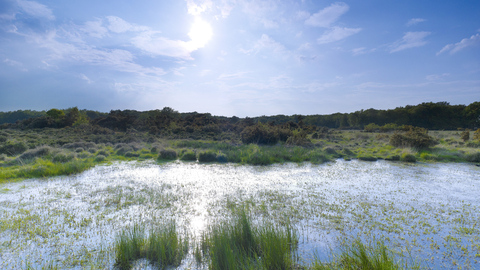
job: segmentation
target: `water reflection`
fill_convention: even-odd
[[[338,239],[357,235],[365,239],[381,237],[399,253],[410,253],[420,258],[426,267],[447,269],[457,264],[465,268],[478,266],[476,254],[480,257],[479,216],[480,168],[465,164],[414,164],[381,162],[339,161],[321,165],[303,164],[287,164],[262,167],[174,162],[160,165],[152,162],[129,162],[97,167],[76,176],[27,181],[2,185],[0,197],[0,215],[2,223],[0,234],[0,269],[25,268],[29,265],[38,266],[58,265],[62,268],[82,268],[89,263],[99,268],[113,268],[112,245],[116,232],[135,223],[141,223],[147,227],[162,224],[165,220],[174,219],[193,236],[198,236],[214,221],[228,218],[235,207],[247,206],[255,219],[269,219],[279,223],[292,222],[300,234],[300,253],[308,263],[314,254],[325,259],[335,250]],[[196,267],[191,257],[180,268]]]

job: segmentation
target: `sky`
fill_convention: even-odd
[[[244,116],[346,113],[369,108],[388,109],[425,102],[448,102],[452,104],[469,104],[480,99],[480,1],[435,1],[431,0],[413,1],[356,0],[340,2],[317,0],[179,0],[175,1],[77,0],[1,0],[0,5],[0,112],[23,109],[42,110],[75,107],[105,112],[118,109],[129,109],[143,111],[170,107],[180,112],[207,112],[216,115],[246,117]]]

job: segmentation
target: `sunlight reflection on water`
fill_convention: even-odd
[[[335,248],[338,237],[358,235],[366,239],[370,236],[380,236],[400,252],[414,252],[422,259],[429,259],[425,267],[448,268],[456,263],[466,266],[475,266],[476,245],[480,243],[478,229],[469,230],[479,221],[480,169],[467,164],[406,164],[402,163],[349,161],[338,160],[334,162],[320,165],[290,163],[267,166],[242,166],[231,164],[206,164],[177,162],[162,164],[150,162],[126,162],[97,167],[75,176],[23,181],[19,183],[3,184],[0,196],[0,215],[2,222],[0,234],[0,269],[24,268],[30,261],[36,265],[59,265],[63,268],[83,268],[79,265],[94,261],[96,265],[111,269],[113,262],[112,249],[115,233],[135,223],[142,223],[148,228],[173,218],[192,235],[197,236],[213,221],[228,218],[234,206],[247,206],[255,219],[268,219],[280,223],[290,220],[296,227],[300,236],[299,252],[308,263],[314,254],[324,259],[329,257],[330,248]],[[191,258],[179,268],[188,268],[193,263]],[[468,255],[463,251],[459,246],[468,246]]]

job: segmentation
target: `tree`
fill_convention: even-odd
[[[56,120],[60,119],[65,116],[65,113],[61,110],[53,108],[54,109],[50,109],[46,114],[48,114],[46,115]]]

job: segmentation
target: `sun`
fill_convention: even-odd
[[[200,17],[196,17],[194,22],[189,33],[188,34],[191,39],[191,41],[189,42],[192,47],[197,48],[201,48],[205,46],[211,38],[213,34],[210,24],[202,20]]]

